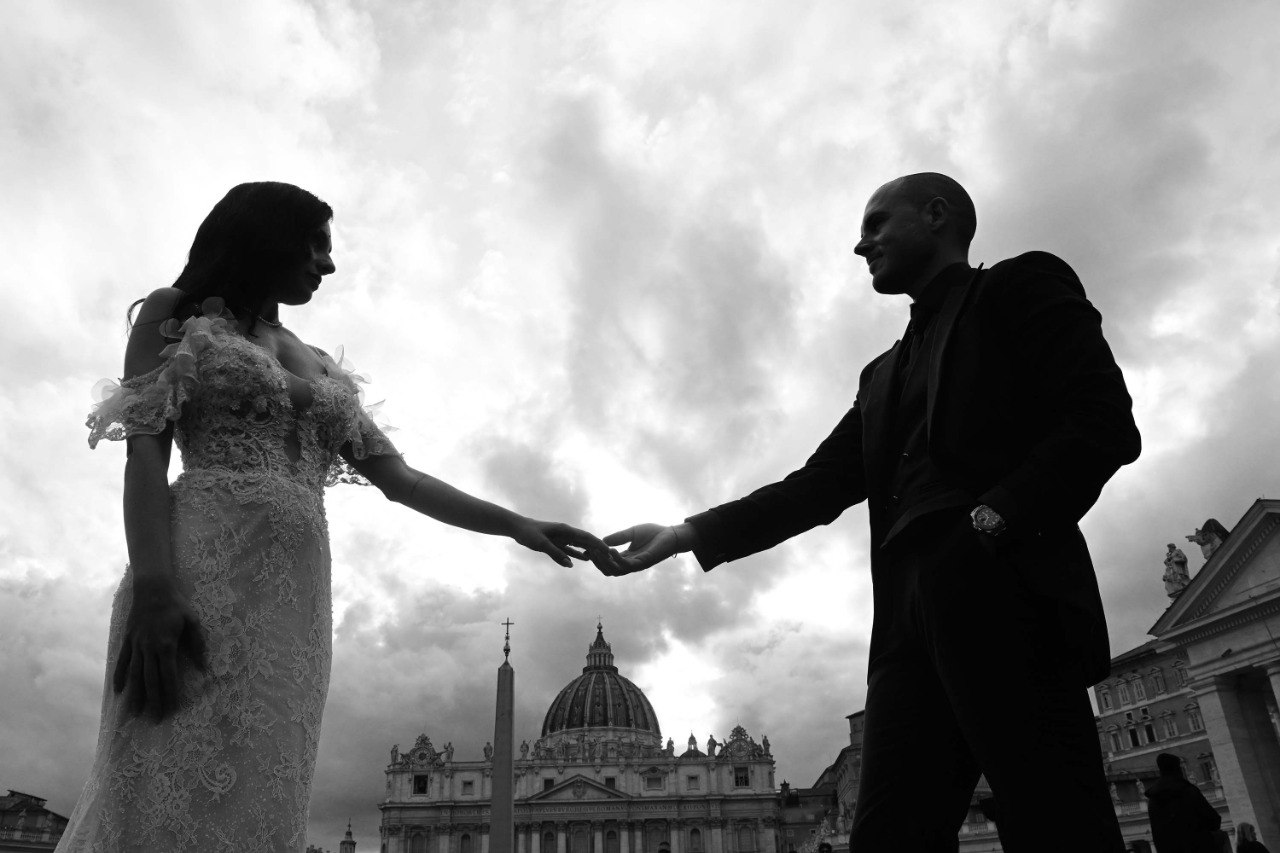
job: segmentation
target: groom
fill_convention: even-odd
[[[977,217],[967,191],[945,175],[922,172],[880,186],[867,203],[855,253],[866,258],[876,292],[911,296],[910,320],[901,340],[863,369],[853,406],[802,467],[777,482],[670,527],[639,525],[605,538],[629,549],[596,559],[601,571],[612,576],[642,570],[678,552],[692,551],[704,570],[762,551],[836,517],[865,498],[869,504],[874,613],[868,670],[862,773],[850,844],[854,853],[954,851],[978,776],[985,773],[1001,812],[1000,835],[1004,851],[1124,851],[1108,790],[1086,687],[1108,675],[1109,644],[1096,577],[1078,522],[1119,467],[1138,458],[1140,443],[1123,377],[1102,334],[1101,319],[1071,267],[1053,255],[1034,251],[975,271],[967,262]]]

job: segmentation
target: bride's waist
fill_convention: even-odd
[[[321,497],[323,489],[323,477],[300,471],[290,465],[256,467],[249,469],[211,464],[187,464],[173,485],[198,486],[206,485],[223,487],[238,493],[260,490],[284,491],[297,493],[298,497],[308,496],[317,499]]]

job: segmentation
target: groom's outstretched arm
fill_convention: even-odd
[[[816,526],[833,522],[844,510],[867,497],[862,450],[862,416],[857,401],[802,467],[775,483],[763,487],[741,498],[690,517],[683,524],[672,526],[641,524],[610,535],[603,540],[611,546],[631,544],[623,553],[613,552],[611,561],[597,561],[597,567],[606,575],[621,575],[645,569],[677,553],[692,551],[704,570],[764,550]]]

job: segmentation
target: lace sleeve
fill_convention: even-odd
[[[103,439],[116,441],[140,434],[159,434],[172,422],[181,418],[183,405],[192,395],[199,383],[199,356],[215,335],[228,331],[228,322],[223,313],[222,300],[208,299],[202,307],[203,316],[192,317],[180,325],[172,318],[161,326],[162,335],[174,341],[161,352],[163,363],[153,370],[118,383],[105,379],[95,384],[93,394],[96,402],[86,421],[89,430],[88,443],[92,449]]]
[[[338,345],[332,358],[322,350],[316,349],[324,361],[329,375],[347,384],[355,401],[355,415],[343,440],[343,447],[349,445],[355,459],[362,460],[372,456],[391,455],[397,456],[401,455],[386,434],[396,429],[378,418],[383,402],[365,405],[363,385],[368,383],[367,377],[357,372],[344,355],[344,348]],[[370,485],[367,479],[362,476],[341,456],[336,456],[326,479],[326,485],[349,484]]]

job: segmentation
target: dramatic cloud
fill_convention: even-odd
[[[873,295],[853,247],[865,197],[887,178],[924,169],[950,172],[972,191],[980,218],[972,259],[989,263],[1034,248],[1057,252],[1079,271],[1133,391],[1145,454],[1117,476],[1086,520],[1117,652],[1138,644],[1167,603],[1160,580],[1164,550],[1212,515],[1229,525],[1280,480],[1272,435],[1280,413],[1280,214],[1269,192],[1280,180],[1280,120],[1268,106],[1280,67],[1273,45],[1280,9],[1246,0],[1204,7],[1145,2],[918,3],[900,9],[845,2],[427,3],[280,0],[109,4],[53,0],[23,5],[0,37],[0,233],[4,233],[0,499],[0,643],[5,649],[0,721],[8,784],[71,811],[95,746],[109,606],[124,564],[119,445],[86,451],[82,426],[94,380],[119,373],[128,303],[175,279],[202,215],[236,182],[268,178],[303,184],[333,204],[336,273],[310,305],[283,318],[307,341],[344,350],[365,374],[411,464],[526,514],[576,523],[602,534],[643,521],[671,522],[778,478],[801,463],[850,405],[860,368],[900,336],[907,302]],[[375,848],[387,750],[423,732],[473,758],[488,739],[503,618],[514,620],[518,739],[536,738],[548,703],[578,671],[600,616],[622,671],[649,694],[668,737],[723,738],[736,723],[771,738],[781,780],[810,785],[847,737],[844,716],[862,706],[871,615],[865,509],[768,552],[705,574],[687,557],[640,576],[612,579],[413,516],[370,489],[342,487],[327,496],[334,555],[335,660],[313,801],[310,841],[335,848],[349,816],[362,849]]]

